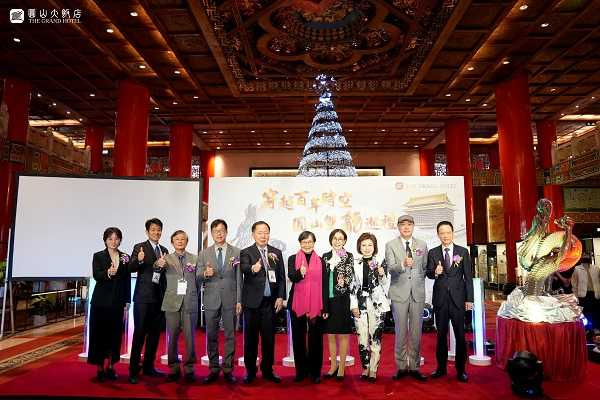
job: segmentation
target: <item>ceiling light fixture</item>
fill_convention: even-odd
[[[13,41],[17,43],[20,43],[21,41],[21,39],[17,37],[13,37]]]
[[[413,129],[413,132],[418,132],[418,129]]]
[[[249,131],[252,133],[253,133],[257,132],[254,130]]]
[[[114,31],[112,28],[108,28],[107,27],[106,32],[111,34],[115,32]]]
[[[555,92],[556,90],[556,88],[551,88],[550,90],[551,92]]]
[[[470,102],[471,100],[472,99],[468,98],[464,100],[467,102]]]
[[[287,133],[289,131],[287,130],[283,130],[284,133]]]
[[[378,145],[380,143],[376,141],[375,140],[374,145]]]
[[[416,148],[420,147],[417,145],[412,146],[415,148]]]
[[[220,134],[225,133],[223,132],[225,131],[221,130],[217,132]]]
[[[54,102],[53,101],[52,106],[56,106],[58,104]]]
[[[432,128],[428,130],[431,132],[436,131],[434,130],[436,129]]]
[[[519,8],[521,11],[524,11],[528,9],[528,5],[526,4],[521,5]]]
[[[130,11],[130,16],[135,17],[137,17],[139,14],[137,12],[133,11],[131,13]]]
[[[192,97],[195,99],[198,99],[200,97],[196,95]]]
[[[386,129],[382,129],[379,131],[383,132],[386,132]]]
[[[231,146],[232,144],[231,143],[227,143],[227,146]]]
[[[510,64],[510,60],[506,59],[502,61],[503,66],[504,65],[506,65]]]
[[[179,75],[181,74],[181,71],[177,70],[174,70],[174,74]]]
[[[470,66],[466,69],[469,71],[473,71],[475,68],[471,66]]]
[[[451,93],[446,93],[445,96],[447,97],[451,97]]]
[[[66,114],[69,115],[72,113],[70,111],[66,111]]]
[[[89,96],[91,97],[95,97],[95,94],[94,93],[90,93]]]
[[[402,143],[405,145],[407,145],[409,143],[405,141],[405,142]]]
[[[551,25],[548,23],[542,23],[540,26],[543,28],[549,27]]]
[[[140,69],[144,69],[147,67],[145,65],[141,64],[139,66]]]
[[[351,132],[354,130],[350,129],[347,131]]]
[[[424,141],[427,139],[424,137],[422,137],[421,140]]]
[[[43,96],[42,95],[41,93],[37,93],[37,97],[39,98]]]
[[[154,110],[159,110],[159,107],[154,107]]]
[[[178,105],[178,102],[177,101],[173,101],[172,104],[174,105]]]
[[[257,146],[261,146],[261,143],[259,142],[258,141]]]
[[[487,107],[488,104],[487,103],[483,103],[482,105],[483,107]]]
[[[222,148],[219,146],[217,146],[216,149],[219,150]]]
[[[289,145],[290,145],[290,142],[287,142],[284,144]]]
[[[207,134],[209,132],[207,131],[202,131],[203,134]]]

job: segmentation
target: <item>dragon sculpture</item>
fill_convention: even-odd
[[[549,233],[550,217],[552,213],[552,202],[545,198],[539,200],[536,206],[536,212],[530,230],[522,237],[522,241],[517,250],[518,263],[526,274],[524,287],[517,287],[502,304],[498,312],[499,316],[533,322],[560,322],[571,321],[579,317],[581,310],[577,305],[577,299],[572,295],[565,295],[551,296],[545,289],[547,279],[556,271],[565,271],[573,267],[581,257],[582,249],[582,244],[572,233],[574,222],[567,215],[553,221],[560,230]]]

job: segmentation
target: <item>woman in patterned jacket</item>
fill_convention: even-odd
[[[357,258],[354,267],[354,278],[350,288],[350,308],[353,315],[358,336],[360,358],[363,370],[360,378],[375,384],[377,369],[379,364],[381,348],[381,342],[384,326],[385,315],[390,309],[390,301],[388,295],[390,283],[390,277],[384,260],[381,264],[376,260],[377,250],[377,238],[372,234],[367,232],[360,235],[357,241],[357,250],[361,256]]]

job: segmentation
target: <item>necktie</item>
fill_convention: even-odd
[[[182,276],[184,276],[185,272],[185,255],[178,255],[178,257],[182,270]]]
[[[270,285],[268,277],[268,270],[269,266],[268,261],[266,255],[266,249],[261,249],[261,256],[265,273],[265,282],[264,295],[265,297],[269,297],[271,296],[271,292]]]
[[[223,275],[224,273],[223,253],[221,247],[218,248],[217,262],[220,275]]]
[[[410,248],[410,242],[408,241],[406,241],[406,251],[407,257],[412,258],[412,252]]]
[[[157,258],[158,260],[161,256],[161,252],[159,247],[158,244],[155,248],[156,259]]]
[[[445,248],[444,251],[445,251],[444,260],[446,268],[450,269],[451,265],[449,253],[450,248]]]

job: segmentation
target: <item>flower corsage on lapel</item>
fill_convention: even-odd
[[[412,247],[412,253],[419,257],[423,255],[424,253],[423,249],[419,248]]]
[[[275,253],[271,252],[270,251],[267,255],[268,259],[273,262],[276,263],[278,261],[278,257]]]
[[[454,267],[458,267],[461,261],[462,261],[462,257],[457,254],[453,256],[453,265]]]
[[[127,264],[128,263],[130,259],[128,255],[124,253],[120,255],[120,261],[125,264]]]
[[[373,259],[368,263],[370,269],[373,271],[375,271],[378,267],[379,266],[377,260]]]
[[[229,263],[233,269],[234,268],[238,265],[240,264],[240,262],[239,257],[230,257],[229,262]]]
[[[187,263],[185,266],[185,271],[189,273],[192,273],[196,271],[196,265],[191,263]]]

